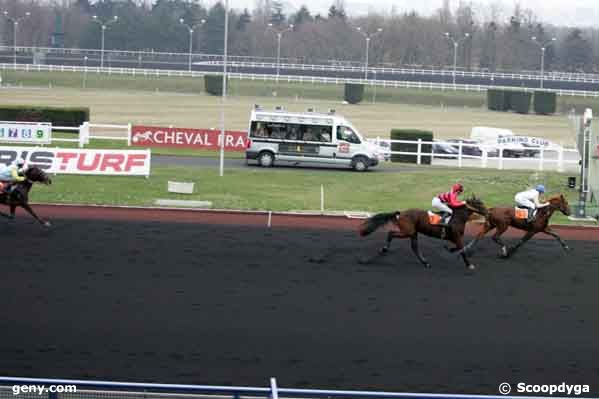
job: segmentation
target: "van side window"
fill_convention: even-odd
[[[319,139],[319,141],[324,142],[330,142],[332,141],[331,128],[330,126],[325,126],[320,128]]]
[[[253,137],[268,137],[267,129],[266,128],[266,124],[262,122],[257,122],[255,121],[251,123],[250,136]]]
[[[361,142],[357,135],[355,133],[352,129],[346,126],[338,126],[337,129],[337,139],[340,140],[355,144],[360,144]]]

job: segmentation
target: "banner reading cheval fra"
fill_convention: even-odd
[[[151,147],[179,147],[216,150],[220,148],[220,140],[221,134],[220,130],[204,129],[178,128],[147,126],[132,126],[130,141],[132,146]],[[225,150],[230,151],[246,151],[248,139],[246,132],[240,131],[225,131]]]

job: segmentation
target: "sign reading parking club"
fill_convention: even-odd
[[[177,128],[171,128],[148,126],[133,126],[131,130],[131,145],[143,147],[178,147],[216,150],[220,148],[220,141],[221,135],[219,130],[203,129]],[[245,151],[247,147],[247,133],[240,131],[225,131],[225,150],[230,151]]]
[[[51,136],[52,128],[50,123],[11,122],[0,121],[0,142],[20,143],[43,144],[51,144]]]

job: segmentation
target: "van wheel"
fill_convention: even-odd
[[[269,167],[273,166],[274,162],[274,155],[273,153],[268,151],[264,151],[259,154],[258,161],[261,167]]]
[[[355,171],[357,171],[362,172],[367,170],[368,168],[368,161],[365,157],[361,156],[357,156],[353,161],[352,165]]]

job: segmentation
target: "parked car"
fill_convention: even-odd
[[[435,141],[435,142],[432,146],[432,151],[435,157],[443,157],[445,156],[449,158],[455,158],[458,154],[458,150],[451,145],[452,144],[441,143],[436,140]]]
[[[467,144],[462,146],[462,155],[478,156],[482,156],[482,150],[479,146],[479,142],[475,140],[463,139],[449,139],[448,142],[457,143],[451,147],[454,147],[459,153],[459,146],[460,140],[463,144]]]
[[[523,154],[524,157],[536,157],[540,154],[540,150],[539,146],[534,145],[526,143],[522,143],[522,146],[525,147]]]

